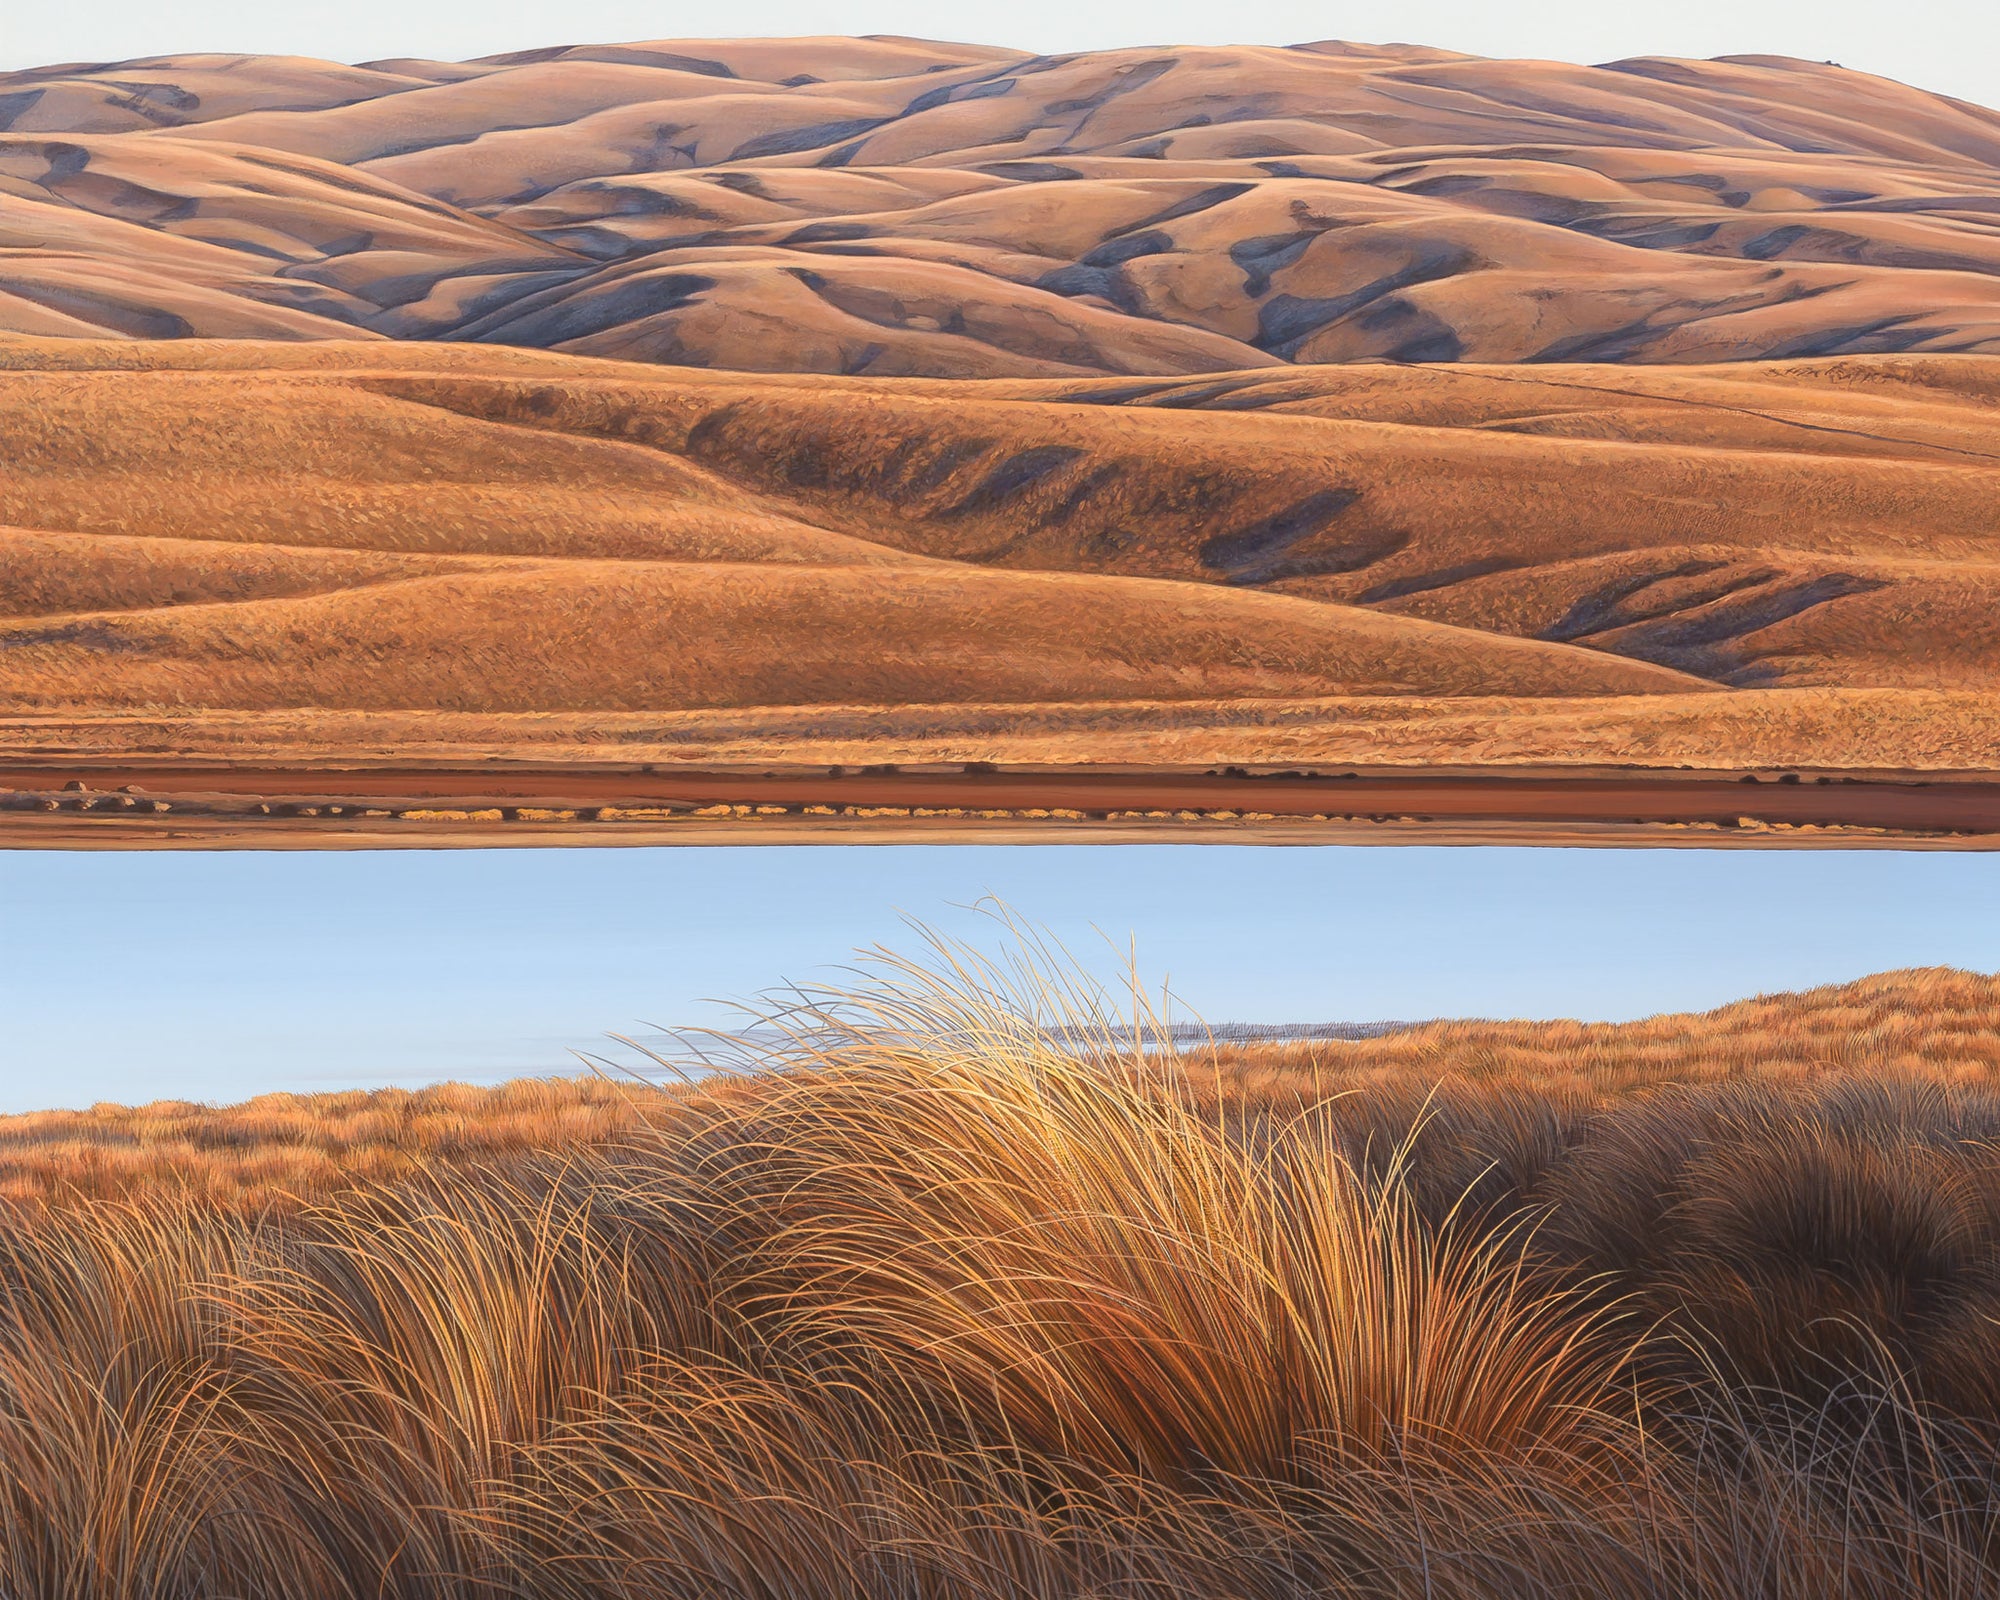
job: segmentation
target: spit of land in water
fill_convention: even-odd
[[[992,763],[733,767],[359,764],[335,768],[134,761],[122,763],[0,763],[0,844],[34,848],[371,848],[575,844],[855,843],[1236,840],[1273,844],[1503,842],[2000,848],[2000,775],[1512,768],[1003,766]]]

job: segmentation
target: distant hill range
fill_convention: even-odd
[[[85,757],[196,751],[278,763],[350,754],[468,763],[500,755],[609,762],[1412,763],[1996,770],[2000,754],[2000,115],[1829,65],[1759,58],[1572,66],[1359,46],[1139,50],[1050,58],[895,38],[631,44],[449,64],[202,56],[15,72],[0,82],[0,748]]]
[[[1681,362],[2000,349],[2000,114],[1831,65],[1762,57],[1628,60],[1595,67],[1485,59],[1411,47],[1157,48],[1050,57],[894,38],[668,42],[550,49],[463,63],[397,60],[354,66],[287,58],[201,54],[0,74],[0,336],[468,341],[726,370],[952,377],[1170,376],[1321,362]]]

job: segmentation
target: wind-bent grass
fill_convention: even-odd
[[[1139,996],[1126,1016],[1044,950],[1000,966],[945,945],[844,995],[795,995],[739,1072],[664,1092],[599,1084],[342,1101],[316,1132],[309,1100],[204,1118],[195,1108],[86,1114],[136,1151],[119,1181],[52,1182],[64,1146],[14,1130],[16,1197],[0,1230],[0,1596],[58,1600],[709,1597],[928,1600],[1343,1596],[1972,1597],[2000,1590],[2000,1105],[1945,1056],[1925,1079],[1904,1048],[1893,1080],[1859,1083],[1862,1044],[1824,1071],[1661,1073],[1669,1030],[1651,1026],[1644,1085],[1596,1038],[1599,1086],[1554,1061],[1540,1085],[1356,1066],[1377,1040],[1323,1069],[1289,1056],[1261,1091],[1241,1053],[1173,1053]],[[283,1184],[242,1156],[270,1153],[261,1127],[310,1157]],[[1902,1000],[1978,989],[1925,975]],[[1855,997],[1822,994],[1798,1010],[1821,1023]],[[147,1158],[144,1128],[172,1128],[173,1158]],[[330,1183],[346,1149],[361,1181]]]

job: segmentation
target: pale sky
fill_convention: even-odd
[[[786,980],[826,980],[858,945],[914,946],[897,913],[986,941],[992,928],[961,908],[991,892],[1110,974],[1105,936],[1135,945],[1142,974],[1211,1022],[1369,1021],[1461,1015],[1624,1019],[1923,964],[2000,969],[2000,854],[1867,852],[1163,846],[508,850],[445,852],[0,854],[0,1111],[177,1096],[233,1102],[259,1092],[547,1074],[575,1066],[569,1048],[602,1049],[605,1032],[732,1024],[708,999],[745,1000]]]
[[[1139,937],[1142,962],[1214,1020],[1363,1020],[1454,1013],[1631,1016],[1922,962],[2000,966],[2000,856],[1524,851],[1013,850],[485,852],[442,856],[0,855],[0,1008],[7,1016],[0,1109],[173,1094],[232,1100],[265,1088],[554,1071],[607,1028],[719,1020],[697,1002],[815,973],[859,943],[895,936],[898,909],[935,919],[990,889],[1077,941],[1095,925]],[[1492,55],[1599,61],[1630,55],[1788,54],[1845,64],[2000,106],[2000,6],[1985,0],[1678,0],[1672,4],[1415,0],[1403,5],[1208,3],[947,5],[901,0],[741,0],[709,10],[611,0],[536,5],[500,0],[93,0],[0,0],[0,68],[187,51],[275,52],[358,60],[403,55],[461,58],[538,45],[716,34],[911,33],[1055,51],[1167,42],[1413,41]]]
[[[404,55],[456,59],[542,45],[669,37],[891,33],[986,42],[1045,52],[1160,43],[1290,43],[1322,38],[1425,43],[1479,54],[1599,62],[1640,53],[1692,57],[1765,52],[1834,61],[1989,105],[2000,104],[2000,5],[1981,0],[1569,0],[1407,0],[1397,4],[1286,0],[1015,1],[1005,6],[953,4],[945,0],[740,0],[704,9],[645,0],[332,0],[91,0],[0,0],[0,68],[189,51],[296,53],[349,61]]]

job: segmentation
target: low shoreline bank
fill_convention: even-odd
[[[2000,847],[2000,775],[1526,768],[1000,766],[993,763],[765,767],[343,764],[338,766],[135,761],[0,763],[0,841],[13,848],[400,848],[597,845],[1236,840],[1263,844],[1492,843],[1985,849]]]

